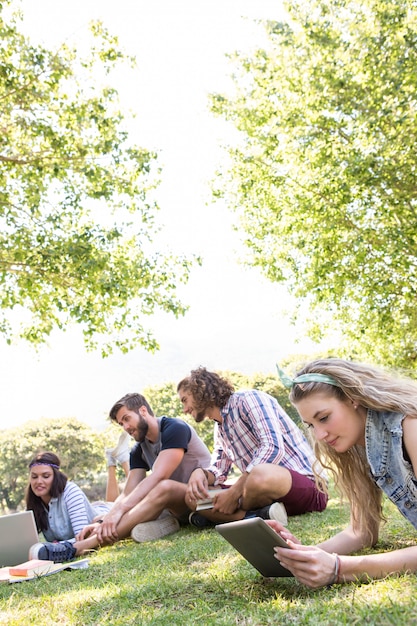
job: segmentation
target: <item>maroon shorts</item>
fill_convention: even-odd
[[[282,498],[279,501],[283,503],[289,516],[302,514],[309,512],[321,512],[326,508],[328,496],[318,490],[314,480],[293,470],[289,469],[292,479],[292,485],[290,491]]]

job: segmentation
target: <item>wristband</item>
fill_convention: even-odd
[[[328,587],[330,587],[334,584],[337,584],[341,581],[339,580],[340,574],[340,569],[341,563],[339,555],[335,553],[332,554],[335,558],[335,566],[332,580],[328,583]]]

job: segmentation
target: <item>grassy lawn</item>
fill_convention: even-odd
[[[57,624],[66,625],[161,625],[172,626],[221,625],[228,626],[293,625],[336,626],[340,624],[352,624],[409,626],[417,623],[417,577],[411,574],[368,583],[339,585],[317,591],[310,591],[292,579],[265,579],[213,530],[200,531],[187,527],[178,533],[144,545],[126,541],[91,554],[88,570],[62,572],[55,575],[12,585],[0,584],[0,623],[8,626]],[[347,520],[347,511],[336,498],[331,500],[325,513],[290,518],[290,529],[305,543],[316,543],[344,527]],[[385,505],[388,522],[383,529],[377,550],[385,550],[412,545],[417,542],[417,533],[389,503]]]

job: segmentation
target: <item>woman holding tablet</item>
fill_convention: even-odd
[[[275,556],[299,581],[312,588],[316,588],[335,583],[384,577],[390,574],[417,571],[417,545],[384,553],[353,556],[348,555],[376,544],[382,519],[381,503],[384,492],[413,526],[417,529],[417,385],[409,380],[396,378],[376,368],[335,358],[311,361],[292,380],[279,369],[281,379],[285,386],[291,389],[290,399],[311,433],[317,457],[323,465],[334,474],[336,485],[348,499],[350,504],[350,524],[346,529],[317,546],[303,546],[285,527],[274,521],[268,522],[289,544],[292,550],[275,547]]]

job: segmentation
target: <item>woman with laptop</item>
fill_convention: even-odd
[[[60,469],[60,458],[52,452],[43,452],[36,455],[29,465],[29,482],[26,494],[26,508],[33,511],[38,532],[42,532],[46,540],[50,542],[59,541],[69,541],[73,543],[77,534],[97,516],[106,514],[112,507],[113,502],[100,502],[91,504],[87,497],[78,485],[68,479],[66,475]]]
[[[315,443],[315,452],[322,465],[334,473],[336,484],[349,500],[351,515],[349,527],[317,546],[304,546],[278,522],[268,522],[290,545],[291,549],[275,547],[275,556],[299,581],[312,588],[318,588],[330,584],[384,577],[392,573],[417,572],[417,545],[384,553],[349,556],[365,548],[374,546],[378,539],[380,524],[384,519],[381,507],[383,492],[416,529],[417,527],[417,385],[412,381],[396,378],[370,366],[334,358],[311,361],[292,379],[279,370],[281,379],[285,386],[291,389],[290,398],[310,432]]]

